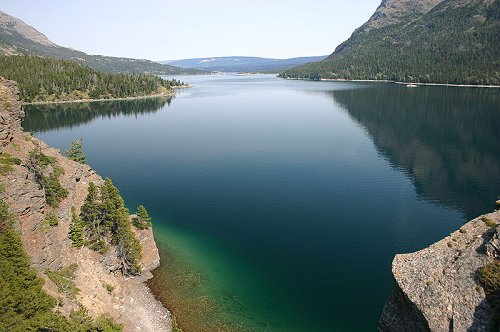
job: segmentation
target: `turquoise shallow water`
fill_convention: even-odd
[[[375,331],[384,302],[392,288],[390,265],[393,254],[418,250],[445,236],[469,219],[490,210],[500,191],[500,126],[498,89],[427,87],[412,89],[393,84],[283,81],[269,75],[243,76],[225,75],[180,78],[195,85],[194,89],[183,90],[171,101],[159,100],[28,107],[24,126],[52,146],[64,148],[76,137],[83,137],[89,163],[102,175],[111,177],[119,187],[130,208],[143,203],[154,218],[155,233],[162,257],[162,265],[150,285],[179,317],[179,322],[189,330],[232,329],[260,331]]]

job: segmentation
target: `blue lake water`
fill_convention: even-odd
[[[375,331],[384,302],[392,289],[391,262],[395,254],[421,249],[449,234],[472,217],[492,210],[500,191],[500,89],[438,87],[409,88],[395,84],[367,83],[285,81],[271,75],[179,77],[184,81],[194,84],[194,88],[181,90],[173,100],[146,100],[28,107],[24,126],[50,145],[64,149],[77,137],[83,137],[88,162],[100,175],[112,177],[132,211],[139,204],[144,204],[154,219],[154,229],[163,262],[149,285],[158,297],[171,308],[186,331]]]

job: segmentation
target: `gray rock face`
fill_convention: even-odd
[[[395,289],[386,303],[378,326],[381,331],[493,331],[494,325],[494,306],[486,299],[486,295],[478,280],[478,271],[481,267],[498,258],[500,254],[499,245],[500,226],[493,227],[489,226],[480,218],[476,218],[465,225],[459,230],[442,240],[418,252],[407,254],[396,255],[393,261],[392,270],[395,281]],[[491,221],[500,224],[500,211],[484,216]]]
[[[411,0],[383,0],[380,5],[372,16],[369,21],[364,24],[361,29],[368,31],[375,28],[379,28],[400,22],[400,21],[409,16],[417,14],[424,14],[428,12],[438,4],[445,0],[417,0],[419,1]]]
[[[12,140],[15,133],[21,133],[21,122],[24,117],[24,112],[18,99],[19,91],[16,82],[4,79],[0,77],[0,154],[2,151],[4,146],[8,145]]]

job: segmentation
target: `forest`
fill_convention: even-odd
[[[178,80],[166,80],[154,75],[145,73],[137,74],[116,74],[100,72],[74,61],[53,59],[34,56],[0,56],[0,76],[8,79],[17,81],[21,99],[25,102],[43,102],[94,99],[109,99],[146,96],[157,94],[171,94],[172,87],[182,85]]]
[[[279,75],[285,78],[303,78],[315,80],[324,79],[371,80],[386,80],[406,82],[431,83],[500,85],[500,26],[498,22],[500,15],[500,3],[496,1],[488,7],[478,4],[446,8],[444,3],[422,17],[412,18],[387,26],[366,31],[363,27],[356,30],[349,39],[337,47],[334,53],[325,60],[317,63],[311,63],[285,71]]]

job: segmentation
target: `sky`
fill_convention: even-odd
[[[87,53],[155,60],[169,60],[200,57],[231,56],[253,56],[283,58],[331,54],[336,46],[348,38],[354,30],[370,18],[381,0],[251,0],[146,0],[140,1],[118,0],[0,0],[0,10],[18,18],[37,29],[59,45],[76,49]]]

